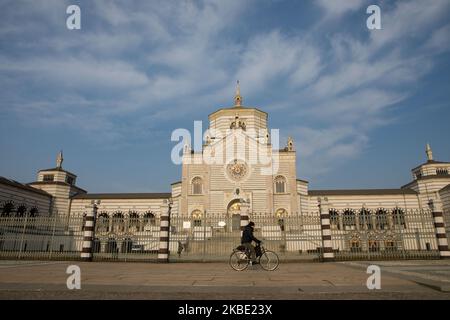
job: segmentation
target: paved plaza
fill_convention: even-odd
[[[376,262],[296,263],[283,263],[276,271],[270,272],[262,270],[259,266],[252,266],[247,271],[238,272],[231,269],[227,263],[174,263],[166,264],[144,263],[128,263],[40,261],[0,261],[0,299],[245,299],[428,299],[443,299],[450,300],[450,260]],[[81,290],[69,290],[66,285],[67,277],[66,270],[69,265],[79,265],[81,272]],[[368,265],[378,265],[381,269],[381,290],[369,290],[365,284],[370,275],[366,273]]]

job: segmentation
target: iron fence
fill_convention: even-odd
[[[450,210],[444,210],[443,215],[446,231],[446,233],[448,241],[450,241]]]
[[[0,258],[5,259],[43,259],[70,260],[79,259],[82,248],[83,235],[82,233],[83,217],[0,217]]]
[[[336,259],[341,260],[419,259],[439,258],[433,217],[430,211],[424,210],[381,211],[371,212],[362,210],[358,213],[350,213],[347,209],[340,213],[336,212],[330,213],[331,229],[331,237]]]
[[[159,240],[160,222],[159,218],[154,217],[150,218],[128,217],[110,217],[112,218],[99,217],[96,222],[95,231],[95,237],[93,245],[93,260],[142,261],[156,261],[159,248]]]
[[[386,212],[374,212],[364,211],[351,213],[347,209],[341,212],[330,210],[330,219],[332,246],[337,260],[414,259],[439,258],[433,217],[430,211],[411,210]],[[11,259],[74,260],[80,259],[82,249],[84,218],[80,216],[66,217],[68,216],[46,217],[0,217],[0,259]],[[202,216],[191,217],[174,215],[170,217],[169,247],[170,261],[227,261],[233,249],[240,245],[241,231],[240,216],[221,213],[207,213]],[[124,261],[156,261],[159,247],[160,218],[129,217],[97,217],[93,247],[93,259],[99,261],[103,260]],[[319,261],[322,256],[322,236],[319,212],[309,212],[277,217],[272,214],[252,213],[249,218],[255,222],[255,236],[263,241],[266,248],[275,251],[282,261]],[[447,235],[450,239],[450,211],[445,211],[444,215]]]
[[[207,213],[204,217],[172,216],[170,220],[170,231],[169,244],[171,261],[227,261],[233,249],[240,244],[241,235],[240,220],[240,215],[228,216],[223,213]],[[277,252],[281,260],[318,260],[321,256],[321,238],[320,219],[318,213],[301,214],[284,217],[278,217],[262,213],[253,213],[250,217],[255,224],[255,237],[263,241],[266,248]]]

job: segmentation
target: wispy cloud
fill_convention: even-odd
[[[315,3],[324,10],[325,14],[325,18],[332,18],[336,19],[341,17],[346,13],[355,11],[361,8],[363,4],[367,2],[366,0],[348,0],[344,1],[328,0],[316,0]]]
[[[167,129],[175,121],[188,121],[231,103],[235,79],[241,79],[245,105],[253,105],[257,100],[263,109],[277,111],[279,122],[285,123],[282,134],[293,134],[297,142],[303,171],[312,176],[322,174],[359,155],[369,143],[373,130],[394,120],[390,111],[413,95],[413,86],[434,69],[436,56],[449,50],[448,0],[400,1],[382,5],[382,30],[368,31],[365,26],[367,0],[317,0],[313,4],[321,14],[306,30],[251,27],[251,21],[246,22],[246,13],[256,5],[254,1],[132,1],[126,2],[103,1],[81,2],[83,17],[82,30],[73,32],[65,29],[65,11],[68,1],[40,1],[39,5],[29,2],[3,1],[0,7],[0,43],[6,44],[0,53],[0,83],[4,91],[0,99],[1,113],[11,113],[35,126],[75,128],[98,141],[116,145],[148,135],[148,130],[159,132]],[[337,28],[341,22],[353,15],[359,15],[354,32]]]

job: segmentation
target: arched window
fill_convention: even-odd
[[[201,211],[197,209],[192,212],[193,225],[196,226],[201,226],[202,224],[202,213]]]
[[[8,217],[14,210],[15,209],[14,204],[12,201],[7,201],[9,202],[4,202],[1,214],[2,217]]]
[[[27,207],[26,206],[22,204],[23,205],[19,205],[16,211],[16,217],[21,217],[25,216],[27,209]]]
[[[37,217],[39,214],[39,210],[35,207],[34,207],[30,209],[29,212],[29,217]]]
[[[124,232],[125,228],[124,216],[122,212],[118,212],[114,213],[112,221],[112,231],[116,233],[120,232]]]
[[[392,212],[392,216],[395,227],[396,226],[404,228],[406,227],[405,216],[404,211],[400,208],[396,207],[398,208],[394,208]]]
[[[200,177],[196,177],[192,179],[192,194],[198,195],[203,193],[203,185],[202,180]]]
[[[155,217],[154,213],[149,211],[144,214],[144,218],[143,221],[144,227],[147,226],[155,226],[156,224]]]
[[[367,229],[368,230],[373,230],[373,225],[372,218],[370,210],[366,209],[367,208],[362,208],[359,212],[359,221],[360,229],[363,230]]]
[[[388,228],[387,210],[381,208],[379,210],[378,208],[375,214],[376,220],[376,226],[378,230],[383,230]]]
[[[128,224],[128,228],[130,232],[135,232],[139,231],[139,227],[140,223],[139,216],[137,212],[130,212],[129,215]]]
[[[275,193],[286,193],[286,181],[285,177],[281,176],[277,176],[275,179]]]
[[[335,229],[340,230],[339,215],[338,211],[335,209],[331,209],[329,210],[330,220],[330,224],[332,229]]]
[[[96,223],[96,228],[98,232],[108,232],[109,230],[109,217],[107,213],[105,212],[101,212],[98,216]]]
[[[354,230],[356,226],[355,212],[351,209],[348,209],[344,210],[342,218],[343,218],[343,224],[344,230]]]

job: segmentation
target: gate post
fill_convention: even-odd
[[[85,261],[92,261],[93,256],[92,255],[92,250],[94,238],[95,228],[95,222],[97,211],[97,205],[101,201],[93,201],[91,206],[87,207],[91,210],[88,210],[84,224],[83,237],[83,243],[81,255],[81,259]]]
[[[441,201],[438,199],[434,200],[430,199],[428,203],[432,213],[437,241],[439,253],[441,259],[446,258],[450,258],[450,252],[446,233],[445,224],[443,216],[443,210]]]
[[[331,236],[330,217],[328,205],[328,198],[324,196],[323,201],[319,196],[318,202],[320,217],[321,229],[322,239],[322,243],[323,261],[325,262],[330,261],[334,261],[335,257],[332,246]]]
[[[158,256],[158,262],[165,263],[169,263],[169,245],[170,219],[169,221],[170,213],[170,208],[171,210],[170,204],[165,204],[161,206],[160,227],[159,247]]]

